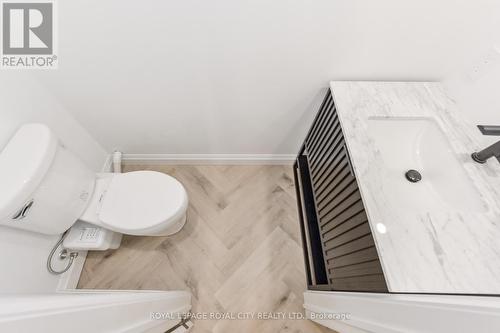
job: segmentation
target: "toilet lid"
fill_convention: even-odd
[[[99,219],[105,224],[116,229],[125,231],[143,230],[176,219],[180,216],[185,213],[187,202],[187,195],[185,190],[181,183],[174,178],[163,173],[151,171],[136,171],[115,175],[112,179],[104,197],[99,214]]]

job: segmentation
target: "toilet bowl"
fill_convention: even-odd
[[[171,176],[156,171],[135,171],[127,173],[117,174],[110,173],[98,174],[92,196],[86,209],[79,220],[106,228],[113,231],[130,235],[161,236],[171,235],[181,230],[185,223],[188,203],[188,196],[182,184]]]

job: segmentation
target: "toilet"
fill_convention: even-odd
[[[88,206],[79,219],[84,222],[94,224],[122,234],[152,236],[167,236],[179,232],[185,223],[188,200],[186,192],[181,183],[174,178],[163,173],[151,171],[135,171],[121,174],[107,173],[98,175],[93,193]]]
[[[76,224],[96,226],[96,230],[109,230],[121,234],[147,236],[168,236],[180,231],[185,224],[188,201],[186,190],[180,182],[171,176],[156,171],[137,171],[125,173],[95,173],[60,142],[49,128],[43,124],[24,124],[14,135],[0,154],[0,183],[2,187],[0,194],[0,224],[16,228],[47,234],[61,234]]]

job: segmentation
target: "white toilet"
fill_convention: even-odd
[[[79,219],[85,222],[101,226],[120,233],[132,235],[163,236],[170,235],[180,231],[185,223],[188,200],[186,192],[181,183],[174,178],[162,173],[151,171],[137,171],[127,173],[117,174],[109,173],[99,174],[95,183],[95,187],[88,206]]]
[[[123,234],[153,236],[167,236],[178,232],[185,225],[188,202],[187,193],[181,183],[169,175],[152,171],[138,171],[120,174],[108,173],[95,174],[71,152],[62,145],[48,127],[42,124],[25,124],[18,130],[0,154],[0,183],[2,187],[0,194],[0,224],[46,234],[60,234],[68,229],[78,220]]]

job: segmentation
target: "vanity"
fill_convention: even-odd
[[[330,87],[300,150],[294,165],[295,179],[308,288],[310,290],[403,293],[474,294],[500,295],[500,164],[493,158],[485,164],[478,164],[471,159],[471,154],[484,146],[481,142],[481,134],[476,127],[466,121],[453,100],[449,98],[441,84],[436,82],[331,82]]]

